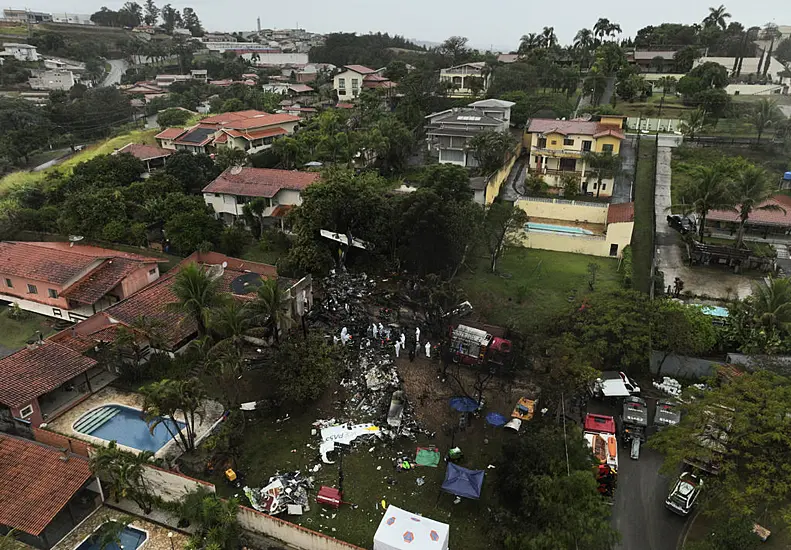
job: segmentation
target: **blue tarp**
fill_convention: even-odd
[[[508,419],[504,415],[494,412],[489,412],[486,416],[487,422],[492,425],[497,427],[502,426],[508,422]]]
[[[449,400],[450,406],[453,409],[460,412],[471,412],[475,411],[478,407],[478,403],[474,399],[467,397],[454,397]]]
[[[485,472],[482,470],[470,470],[456,465],[452,463],[448,463],[445,479],[442,485],[442,490],[449,493],[462,497],[473,499],[479,499]]]

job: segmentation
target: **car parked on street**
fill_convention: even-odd
[[[675,513],[686,517],[692,509],[702,489],[703,481],[701,477],[689,471],[685,471],[679,477],[665,502],[667,508]]]
[[[696,231],[696,226],[693,220],[686,216],[682,216],[677,214],[667,215],[667,221],[670,226],[682,234],[693,233]]]

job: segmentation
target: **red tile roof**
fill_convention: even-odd
[[[273,198],[281,189],[302,191],[308,186],[318,180],[320,176],[318,173],[244,167],[237,173],[233,173],[234,168],[227,169],[217,178],[203,189],[203,193],[221,193],[245,196]]]
[[[629,222],[634,221],[634,202],[629,203],[611,204],[608,207],[607,220],[607,224]]]
[[[168,260],[151,256],[147,256],[131,252],[105,248],[84,244],[76,244],[68,242],[58,241],[30,241],[24,243],[26,244],[43,248],[62,250],[68,252],[72,252],[99,258],[123,258],[145,262],[153,262],[164,263]],[[11,241],[15,243],[20,241]]]
[[[251,131],[242,133],[241,136],[245,139],[250,140],[261,139],[267,137],[271,137],[285,135],[289,133],[281,127],[275,127],[273,128],[269,128],[258,130]]]
[[[354,104],[345,102],[339,102],[336,104],[336,108],[347,109],[352,109],[354,108]]]
[[[315,89],[308,85],[304,84],[293,84],[289,86],[290,90],[295,92],[298,93],[306,93],[314,91],[314,90]]]
[[[361,65],[345,65],[344,68],[364,75],[376,72],[375,70]]]
[[[543,119],[535,118],[531,120],[527,130],[530,133],[537,133],[544,134],[557,133],[563,135],[587,135],[596,136],[597,134],[604,135],[608,133],[620,139],[624,139],[624,135],[618,127],[610,125],[605,125],[595,121]]]
[[[65,346],[49,340],[46,340],[34,347],[24,348],[0,360],[0,372],[4,373],[0,379],[0,403],[10,407],[26,405],[36,398],[49,392],[96,365],[96,361]]]
[[[178,128],[172,127],[164,130],[156,135],[154,139],[176,139],[187,131],[185,128]]]
[[[87,459],[70,453],[65,454],[54,448],[35,442],[2,434],[0,438],[0,524],[19,530],[34,536],[39,536],[58,513],[92,476]]]
[[[246,111],[230,112],[214,115],[201,119],[201,123],[210,124],[222,124],[236,120],[242,120],[258,114],[266,114],[261,111],[249,110]]]
[[[291,122],[299,122],[299,117],[287,114],[270,114],[266,113],[241,120],[235,120],[224,124],[224,127],[235,129],[247,129],[278,125]]]
[[[65,284],[99,264],[101,260],[95,257],[68,251],[41,247],[25,242],[0,242],[0,274],[12,276],[59,285]]]
[[[99,267],[61,293],[62,296],[79,303],[91,305],[95,303],[121,283],[123,279],[138,269],[142,268],[147,264],[122,258],[115,258],[106,261]]]
[[[117,154],[127,153],[143,161],[158,158],[167,157],[174,153],[174,151],[163,149],[159,147],[141,144],[135,144],[131,143],[114,152]]]
[[[390,80],[378,74],[374,73],[372,74],[366,75],[363,80],[366,82],[382,82]]]
[[[781,210],[776,211],[753,209],[747,221],[747,225],[762,225],[785,226],[791,227],[791,197],[779,193],[759,206],[771,205],[778,206],[785,209],[785,213]],[[709,212],[706,219],[709,221],[739,222],[739,216],[737,212],[732,210],[714,210]]]
[[[289,212],[293,209],[293,205],[279,205],[275,207],[271,214],[271,218],[272,217],[278,218],[287,216]]]

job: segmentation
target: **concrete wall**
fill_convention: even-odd
[[[210,483],[202,481],[177,473],[165,470],[152,465],[146,465],[144,468],[144,478],[146,481],[149,489],[155,496],[159,497],[168,502],[180,500],[187,493],[192,492],[199,488],[203,488],[215,494],[215,486]]]
[[[485,205],[490,205],[499,194],[502,184],[506,182],[521,150],[521,143],[519,143],[508,161],[500,170],[490,177],[487,181],[485,192]]]
[[[532,232],[526,232],[521,229],[517,235],[518,242],[523,246],[530,248],[576,253],[597,256],[609,256],[609,246],[604,236],[566,235],[558,233]]]
[[[0,293],[36,302],[58,308],[64,309],[68,309],[68,303],[66,299],[59,296],[58,298],[51,298],[49,295],[50,288],[55,291],[60,295],[63,290],[64,286],[31,279],[12,276],[0,273]],[[38,293],[34,294],[28,292],[28,284],[35,285]],[[10,279],[11,286],[7,285]]]
[[[238,519],[242,529],[280,540],[296,548],[304,550],[362,550],[361,548],[325,535],[259,512],[240,505]]]
[[[662,364],[661,373],[662,376],[669,376],[700,379],[707,378],[714,375],[716,367],[722,365],[722,363],[703,359],[676,355],[669,355]],[[650,359],[650,371],[655,374],[658,372],[659,366],[664,356],[664,352],[652,351]]]
[[[606,233],[606,238],[608,255],[610,255],[610,250],[613,244],[618,245],[616,257],[621,257],[623,249],[631,243],[632,233],[633,235],[634,222],[624,222],[622,223],[612,223],[607,226]]]
[[[555,219],[559,220],[600,224],[606,224],[607,219],[608,205],[604,203],[595,203],[547,198],[531,197],[515,201],[515,205],[525,211],[528,216]]]
[[[34,439],[39,442],[53,447],[69,449],[72,453],[89,458],[89,453],[90,445],[83,441],[76,439],[42,428],[36,427],[32,428]]]
[[[135,270],[122,280],[120,287],[120,293],[119,298],[123,299],[154,281],[158,279],[160,275],[158,264],[153,263],[147,263]],[[154,273],[149,272],[154,269]],[[117,289],[113,289],[114,294]]]

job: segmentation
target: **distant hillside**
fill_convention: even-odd
[[[53,23],[45,23],[33,26],[33,35],[28,41],[38,46],[40,53],[77,59],[83,61],[98,56],[114,58],[123,56],[125,44],[137,39],[131,32],[121,28]]]
[[[351,64],[359,64],[375,68],[383,67],[398,55],[394,49],[407,51],[424,52],[425,48],[413,43],[401,36],[396,35],[392,36],[386,33],[374,33],[359,35],[352,33],[333,33],[326,36],[324,45],[312,48],[309,53],[310,61],[315,62],[329,63],[339,66]]]

